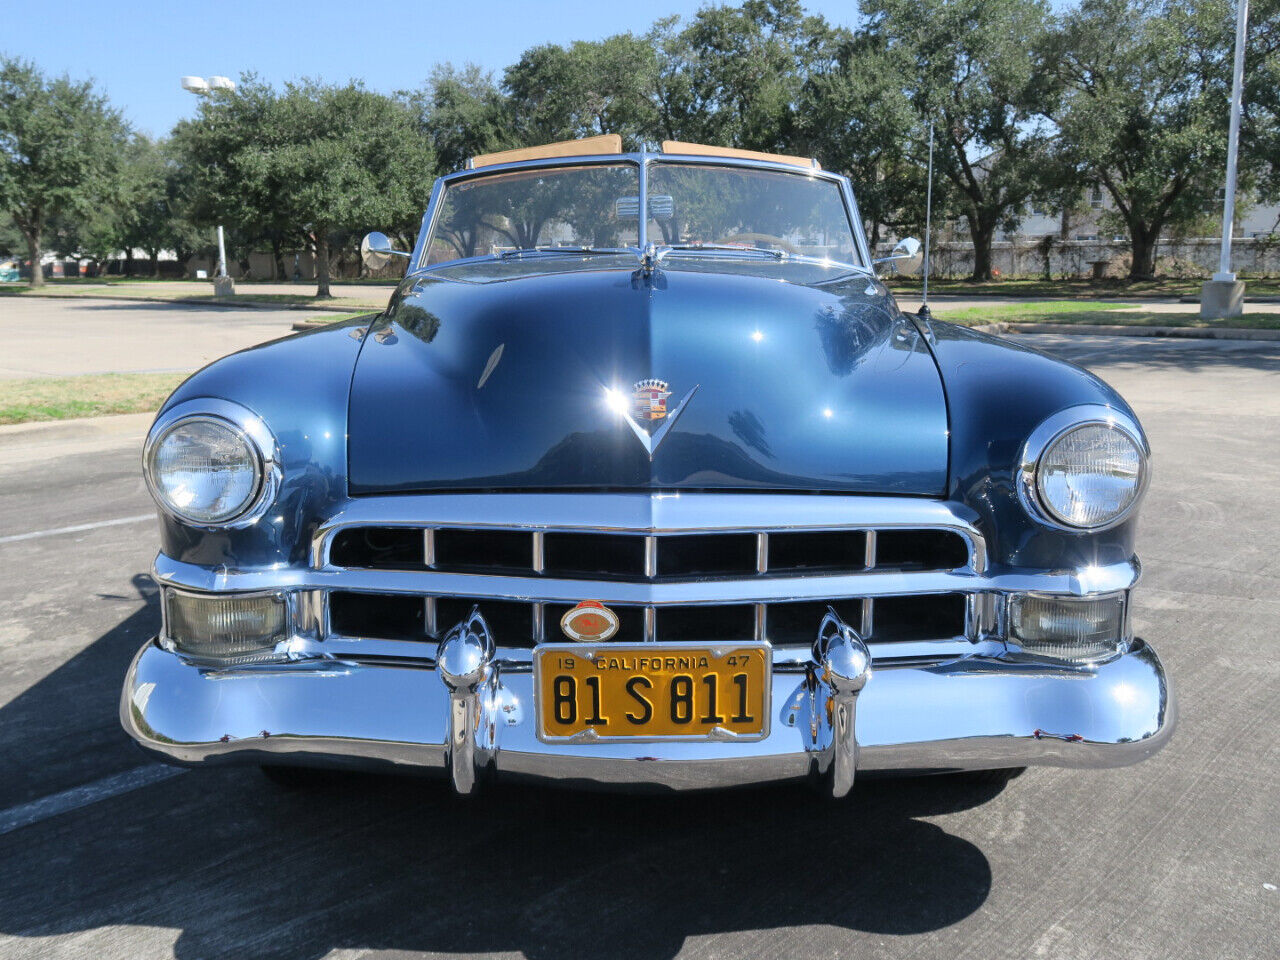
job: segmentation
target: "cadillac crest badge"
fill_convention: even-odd
[[[634,384],[633,404],[636,417],[641,420],[655,421],[668,417],[667,400],[671,393],[666,382],[659,379],[645,379]]]

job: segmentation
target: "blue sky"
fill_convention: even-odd
[[[166,134],[176,121],[194,112],[194,97],[180,89],[179,76],[220,74],[233,77],[250,70],[275,83],[304,76],[339,82],[358,77],[373,89],[387,92],[420,86],[438,61],[475,62],[496,72],[533,44],[598,38],[622,31],[641,32],[662,15],[693,15],[707,0],[657,0],[644,4],[602,0],[516,0],[384,2],[311,0],[286,4],[216,0],[210,2],[134,0],[128,3],[7,4],[0,25],[0,53],[34,60],[45,72],[94,78],[135,127],[153,135]],[[856,0],[808,0],[806,8],[850,27],[857,21]]]

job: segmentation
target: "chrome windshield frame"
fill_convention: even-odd
[[[631,164],[637,167],[639,178],[638,198],[641,210],[646,208],[650,164],[659,163],[754,169],[834,183],[839,189],[860,262],[828,261],[836,266],[850,266],[869,273],[873,272],[872,259],[857,204],[848,178],[834,172],[799,167],[785,163],[732,157],[645,152],[548,158],[500,164],[448,174],[436,179],[412,256],[410,273],[415,274],[461,263],[492,260],[489,256],[451,259],[430,264],[425,262],[429,247],[428,240],[434,233],[445,190],[454,184],[506,172],[532,169]],[[638,246],[624,248],[641,260],[648,245],[647,218],[640,218],[638,232]]]

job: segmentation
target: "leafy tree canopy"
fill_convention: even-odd
[[[44,282],[40,264],[47,227],[56,219],[72,221],[112,208],[121,198],[120,168],[129,130],[121,116],[88,81],[75,82],[66,77],[48,78],[28,61],[0,58],[0,203],[24,237],[32,266],[32,284],[38,286]]]

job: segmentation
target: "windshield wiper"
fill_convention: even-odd
[[[775,249],[744,247],[728,244],[671,244],[662,246],[657,249],[656,258],[659,262],[670,252],[696,253],[706,251],[713,253],[729,253],[755,255],[781,261],[818,264],[824,266],[849,267],[854,272],[874,277],[874,270],[858,264],[852,264]]]
[[[674,252],[707,252],[716,253],[725,252],[730,253],[763,256],[779,260],[789,259],[792,255],[785,250],[740,246],[729,244],[704,244],[682,243],[680,244],[664,244],[658,250],[658,256],[659,260],[669,253]]]
[[[541,256],[596,254],[626,254],[635,252],[627,248],[612,247],[571,246],[558,246],[554,247],[545,247],[523,248],[505,251],[495,254],[496,258],[502,260]]]

